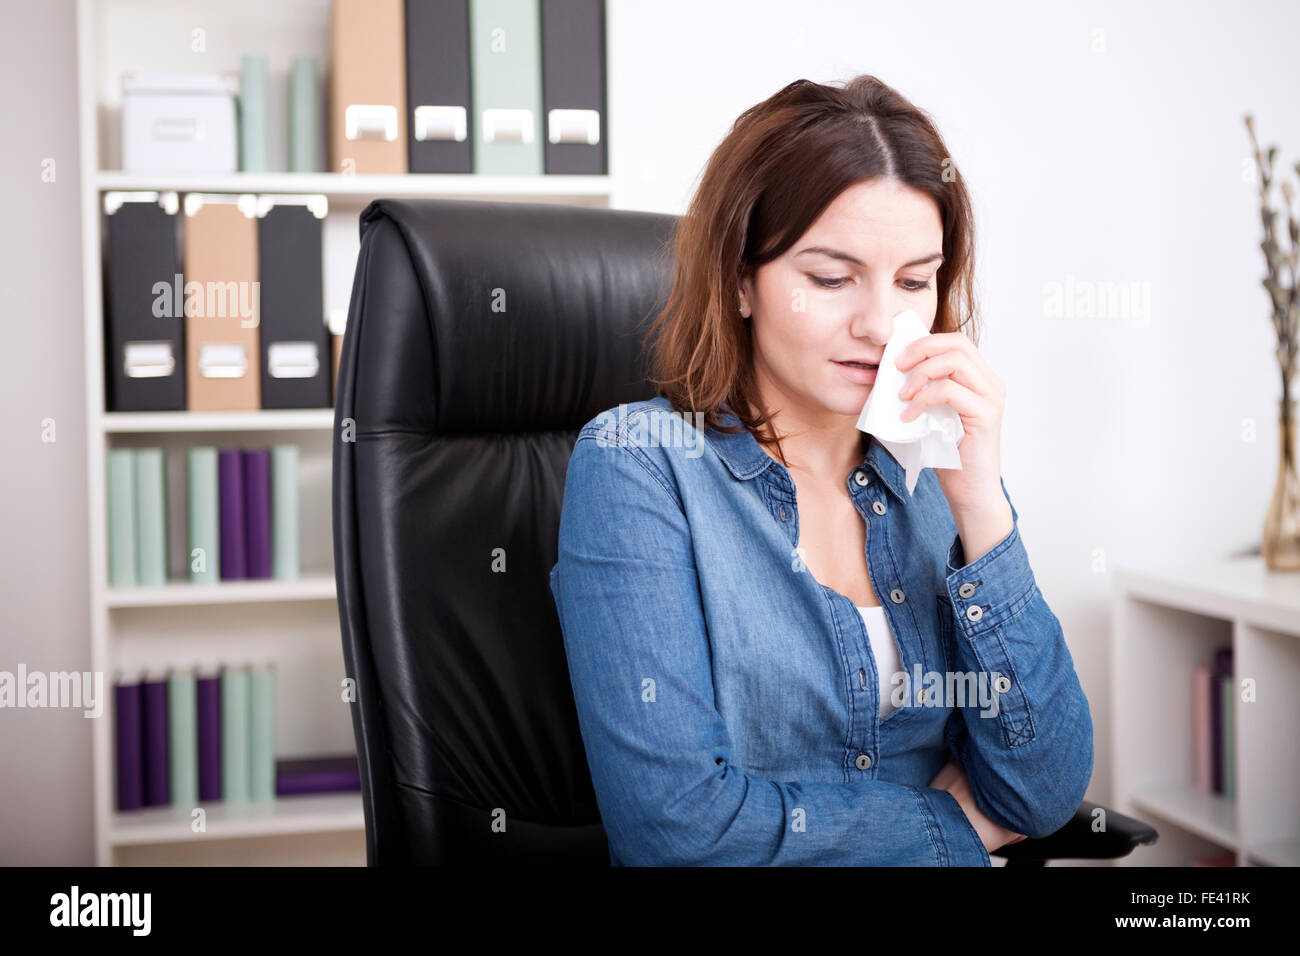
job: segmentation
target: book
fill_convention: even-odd
[[[283,759],[277,761],[277,794],[281,796],[300,794],[345,791],[356,791],[361,789],[358,762],[355,754],[347,754]]]
[[[223,449],[219,453],[220,537],[220,575],[222,580],[243,579],[247,577],[246,526],[244,510],[243,456],[239,449]]]
[[[143,719],[142,686],[138,679],[128,681],[119,677],[114,688],[115,737],[117,781],[117,807],[120,812],[138,809],[144,805]]]
[[[270,457],[268,448],[244,450],[242,456],[246,555],[245,570],[246,576],[251,579],[271,578],[271,510]]]
[[[166,475],[163,449],[158,447],[134,449],[134,493],[136,584],[142,586],[161,586],[166,583],[167,569]]]
[[[197,719],[196,676],[193,670],[168,673],[168,696],[170,793],[172,805],[189,808],[198,804]]]
[[[110,449],[107,454],[107,522],[109,553],[109,584],[114,587],[131,587],[136,584],[135,507],[134,455],[132,449]]]
[[[143,802],[145,806],[164,806],[170,804],[170,787],[167,682],[165,677],[145,678],[142,684],[142,709],[144,784],[144,795]]]
[[[273,577],[279,579],[298,579],[300,571],[298,470],[299,466],[299,449],[295,444],[279,444],[271,449],[272,523],[272,555]]]
[[[220,579],[220,505],[217,448],[206,446],[189,448],[187,477],[189,501],[188,518],[189,578],[192,583],[217,583]]]
[[[222,799],[221,698],[221,676],[219,672],[214,674],[204,673],[196,677],[196,712],[199,801],[216,801]]]
[[[276,705],[275,696],[275,669],[273,664],[265,664],[252,669],[250,676],[250,798],[256,801],[272,800],[275,796]]]

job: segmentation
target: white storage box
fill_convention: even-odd
[[[216,74],[171,74],[142,72],[123,74],[122,157],[124,170],[147,172],[233,172],[237,170],[238,154],[236,103],[237,79]]]

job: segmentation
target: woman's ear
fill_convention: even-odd
[[[738,291],[739,311],[740,315],[745,318],[752,316],[752,295],[753,291],[751,277],[741,274]]]

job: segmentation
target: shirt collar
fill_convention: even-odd
[[[736,478],[742,480],[752,479],[777,462],[765,452],[753,435],[743,425],[739,433],[727,434],[710,427],[706,429],[706,437],[714,451]],[[910,496],[905,493],[905,471],[888,450],[873,436],[868,436],[868,449],[864,461],[867,470],[877,476],[900,502],[906,502]],[[720,414],[722,424],[740,425],[739,419],[725,403]]]

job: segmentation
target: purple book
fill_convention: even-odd
[[[220,675],[200,677],[196,680],[197,731],[199,786],[199,801],[217,801],[222,799]]]
[[[270,453],[268,448],[243,451],[243,465],[245,528],[247,555],[246,572],[249,579],[271,578],[271,545],[272,535],[271,512]]]
[[[276,761],[276,796],[343,791],[361,790],[357,758],[354,754],[344,755],[286,759]]]
[[[144,806],[161,806],[170,804],[167,691],[168,685],[165,679],[142,682],[143,713],[144,795]]]
[[[246,561],[244,498],[242,452],[237,449],[219,451],[220,543],[220,578],[225,579],[243,579],[247,576]]]
[[[129,683],[118,682],[115,687],[115,708],[116,760],[118,795],[118,810],[123,811],[138,809],[143,805],[142,721],[142,686],[139,682]]]
[[[1215,652],[1210,684],[1211,704],[1210,711],[1212,726],[1211,748],[1212,762],[1212,782],[1214,793],[1224,793],[1223,758],[1223,739],[1221,678],[1230,674],[1232,665],[1232,648],[1225,648]]]

